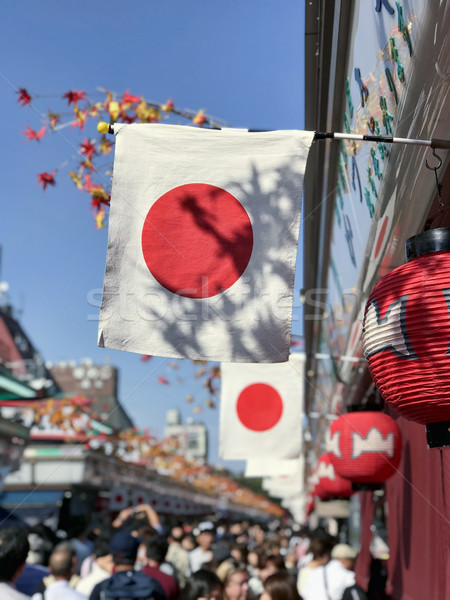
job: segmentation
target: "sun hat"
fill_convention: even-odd
[[[331,554],[331,559],[355,559],[358,554],[356,550],[349,545],[344,543],[340,543],[333,547]]]

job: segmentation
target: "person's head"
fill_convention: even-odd
[[[134,566],[135,563],[140,542],[127,531],[118,531],[112,538],[110,542],[110,552],[112,555],[115,566],[121,565],[124,566]]]
[[[68,550],[60,549],[61,550],[56,550],[50,555],[49,562],[49,569],[51,574],[57,579],[65,580],[69,581],[74,572],[74,564],[72,554]]]
[[[249,551],[247,557],[247,561],[250,566],[254,569],[259,569],[261,565],[261,559],[263,555],[264,557],[264,551],[261,547],[257,547],[250,550]]]
[[[265,580],[263,593],[260,597],[260,600],[301,600],[299,593],[298,594],[296,579],[286,571],[280,571],[271,575]]]
[[[275,573],[286,569],[283,557],[278,554],[263,556],[261,560],[261,564],[260,569],[259,576],[262,582],[263,582],[271,575]]]
[[[262,544],[264,543],[266,535],[266,533],[263,528],[259,525],[255,525],[252,529],[251,531],[251,535],[253,539],[257,545]]]
[[[183,537],[181,541],[181,545],[185,550],[189,551],[193,550],[196,546],[196,542],[195,538],[192,534],[188,533],[183,536]]]
[[[73,567],[74,573],[77,573],[79,565],[78,562],[78,558],[74,546],[70,540],[64,540],[56,545],[53,549],[52,553],[58,551],[63,551],[70,555]]]
[[[340,561],[346,569],[353,571],[357,555],[357,551],[353,548],[347,544],[342,543],[335,545],[331,552],[331,557],[332,559]]]
[[[196,537],[196,541],[198,545],[204,550],[210,550],[212,546],[215,539],[215,530],[214,525],[210,522],[203,522],[198,525],[198,532]]]
[[[241,543],[236,542],[231,545],[230,553],[233,559],[238,562],[247,562],[248,550],[246,545]]]
[[[153,561],[159,565],[163,562],[166,556],[168,549],[168,543],[166,539],[158,535],[155,535],[148,539],[146,545],[146,555],[149,560]]]
[[[310,540],[309,549],[313,556],[313,560],[325,562],[329,560],[331,552],[333,545],[333,540],[330,535],[322,534],[313,535]]]
[[[0,581],[11,582],[18,578],[24,568],[26,559],[30,548],[28,538],[28,531],[23,527],[13,527],[0,529]]]
[[[101,535],[97,537],[94,543],[94,549],[93,553],[96,561],[99,566],[108,572],[112,572],[113,568],[113,559],[112,555],[110,551],[110,545],[109,538]]]
[[[169,539],[170,542],[180,543],[183,537],[184,533],[184,531],[181,525],[175,525],[171,530],[170,532]]]
[[[182,594],[182,600],[223,600],[223,584],[218,576],[212,571],[205,569],[200,569],[192,574],[187,581],[187,582]]]
[[[247,569],[245,566],[235,567],[231,567],[226,574],[224,581],[224,591],[226,600],[246,600],[249,596],[249,574]]]

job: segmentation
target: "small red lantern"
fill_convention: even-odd
[[[401,436],[400,431],[393,418],[383,413],[375,411],[360,411],[344,414],[330,424],[327,439],[327,448],[332,463],[337,474],[355,484],[380,484],[394,474],[399,464],[401,456]]]
[[[334,498],[349,498],[352,494],[351,482],[343,478],[337,474],[331,461],[330,454],[329,452],[322,454],[318,461],[317,470],[318,483],[315,488],[315,493],[320,499],[324,500]]]
[[[427,438],[429,447],[450,445],[450,228],[441,228],[427,231],[408,239],[406,243],[407,263],[395,269],[377,283],[367,303],[364,320],[364,350],[372,376],[384,399],[391,404],[400,415],[410,420],[427,425]]]

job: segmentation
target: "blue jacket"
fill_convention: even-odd
[[[101,582],[95,586],[88,600],[166,600],[166,597],[160,584],[154,579],[142,573],[132,570],[115,573],[109,578]]]

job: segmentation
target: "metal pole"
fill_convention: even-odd
[[[432,140],[426,140],[407,138],[401,138],[390,136],[381,136],[367,135],[352,133],[328,132],[314,132],[314,140],[330,139],[349,140],[363,141],[383,143],[393,143],[409,145],[416,145],[434,148],[446,149],[450,149],[450,140],[446,140],[435,138],[430,139]],[[97,127],[99,132],[114,134],[114,124],[109,124],[104,122],[100,122]],[[248,130],[251,132],[259,132],[266,131],[268,130]]]

